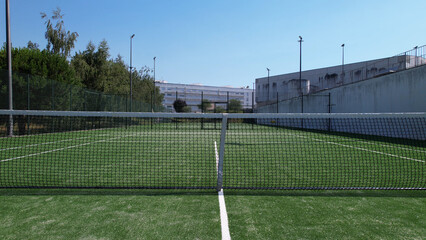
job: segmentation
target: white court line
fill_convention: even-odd
[[[0,160],[0,162],[5,162],[18,159],[40,155],[53,152],[69,149],[82,146],[88,145],[101,142],[105,142],[111,139],[103,139],[105,140],[101,140],[87,143],[70,146],[61,148],[37,153],[21,156],[12,158]],[[126,135],[125,136],[121,136],[114,138],[110,138],[112,139],[116,139],[130,136],[134,136],[132,135]]]
[[[223,189],[221,189],[218,194],[220,210],[221,227],[222,237],[223,240],[231,240],[229,228],[228,219],[225,202],[224,196]],[[219,157],[217,149],[217,145],[216,141],[214,142],[215,150],[216,162],[216,166],[218,166],[219,161]]]
[[[50,132],[48,133],[40,133],[24,135],[14,135],[13,138],[24,138],[34,136],[40,136],[54,134],[65,133],[63,132]],[[91,131],[96,131],[109,130],[109,128],[100,128],[98,129],[87,129],[81,130],[69,131],[66,133],[72,133],[76,132],[76,133],[80,132]],[[6,136],[4,137],[0,137],[0,139],[5,139],[10,137]]]
[[[102,134],[100,135],[91,136],[85,137],[75,138],[62,140],[50,142],[48,142],[36,144],[27,145],[14,147],[2,149],[0,149],[0,151],[13,150],[22,148],[31,147],[42,145],[53,144],[63,142],[75,140],[88,138],[92,138],[98,136],[104,136],[109,134]]]
[[[300,144],[300,141],[276,141],[274,142],[268,141],[264,142],[247,142],[239,143],[242,145],[247,144],[245,145],[249,144],[253,145],[266,144]],[[232,142],[228,143],[226,144],[232,144]]]
[[[161,143],[168,144],[176,142],[193,142],[193,140],[185,140],[185,141],[178,139],[174,139],[172,140],[166,140],[168,141],[160,140],[107,140],[108,142],[117,143]]]
[[[396,157],[404,159],[416,161],[425,163],[425,161],[417,159],[411,158],[406,157],[382,152],[368,149],[342,144],[337,143],[314,138],[311,137],[301,136],[294,134],[289,134],[291,135],[303,138],[313,139],[313,140],[335,145],[342,146],[359,150],[380,154],[389,156]]]
[[[350,139],[350,141],[358,142],[373,145],[383,146],[385,147],[396,148],[406,150],[420,152],[426,153],[426,150],[415,149],[402,147],[398,146],[387,145],[374,142],[369,142],[358,140],[354,140]],[[336,139],[339,139],[339,137],[329,136]],[[348,139],[350,138],[346,138],[344,139]]]

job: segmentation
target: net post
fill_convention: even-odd
[[[228,115],[229,114],[226,113],[222,114],[222,123],[220,139],[219,155],[219,159],[217,169],[217,191],[221,191],[222,190],[223,182],[223,164],[225,148],[225,141],[227,126],[227,121]]]

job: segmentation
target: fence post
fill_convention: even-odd
[[[87,91],[83,89],[84,101],[84,111],[87,111],[87,99],[86,94],[87,96],[86,92]],[[126,110],[127,108],[127,102],[126,104]]]
[[[415,50],[415,60],[414,58],[415,62],[414,66],[416,67],[417,65],[417,48],[418,48],[416,45]]]
[[[203,90],[201,93],[201,113],[204,113],[204,109],[203,111],[204,106],[203,95]],[[201,118],[201,129],[204,129],[204,118]]]
[[[328,97],[328,113],[331,113],[331,92],[329,92]],[[328,131],[332,130],[331,129],[331,120],[332,119],[328,118]]]
[[[52,97],[51,95],[52,102],[51,107],[52,105],[52,110],[55,110],[55,106],[54,101],[55,103],[54,94],[55,94],[54,91],[54,83],[52,79],[51,82],[51,91]]]
[[[305,112],[304,111],[303,104],[304,106],[303,99],[303,91],[301,94],[301,113]],[[301,118],[301,128],[305,127],[304,126],[304,120],[305,119]]]
[[[72,111],[72,85],[70,85],[69,96],[69,110]]]
[[[226,112],[229,112],[229,91],[227,91],[227,101],[226,108]]]
[[[72,111],[72,85],[69,85],[69,110]],[[69,128],[71,132],[72,130],[72,117],[68,117],[69,123]]]
[[[29,74],[27,74],[27,110],[30,110],[30,85],[29,78]]]
[[[252,113],[254,113],[254,90],[252,93]]]
[[[227,125],[227,121],[228,115],[229,114],[226,113],[222,114],[222,123],[220,140],[219,155],[219,157],[217,165],[217,191],[221,191],[221,190],[223,186],[223,165],[225,149],[225,144]]]
[[[178,122],[176,118],[175,123],[175,128],[178,129]],[[178,91],[176,91],[175,98],[175,102],[178,98]],[[174,109],[174,104],[173,107]]]
[[[277,105],[276,110],[277,113],[279,113],[279,98],[277,97],[279,97],[278,93],[279,95],[278,90],[276,94],[277,98],[276,105]]]
[[[252,113],[254,113],[254,90],[252,93]],[[254,128],[254,121],[256,120],[252,119],[252,131]]]
[[[27,74],[27,110],[30,110],[30,81],[29,74]],[[27,129],[29,135],[30,133],[30,117],[28,114],[27,119]]]

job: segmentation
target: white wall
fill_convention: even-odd
[[[336,88],[330,90],[333,105],[332,112],[344,113],[351,112],[426,112],[426,66],[422,66],[416,68],[364,81],[349,85]]]
[[[319,92],[319,93],[305,96],[303,102],[303,108],[305,113],[327,113],[329,101],[327,97],[330,93],[331,113],[379,113],[402,112],[426,112],[426,66],[422,66],[411,69],[375,78]],[[311,126],[305,121],[303,128],[307,128],[345,132],[407,138],[422,140],[426,140],[426,119],[418,119],[416,124],[412,124],[409,120],[394,120],[382,121],[380,124],[376,123],[357,129],[357,125],[356,121],[339,128],[338,122],[333,120],[329,123],[325,122],[321,124],[315,123]],[[301,113],[301,102],[300,97],[288,100],[279,102],[278,109],[280,113]],[[277,112],[277,103],[266,106],[257,107],[257,112],[264,113],[273,113]],[[288,125],[282,126],[302,127],[301,121],[296,121]]]
[[[415,68],[383,76],[319,92],[319,93],[307,95],[303,97],[304,112],[308,113],[323,112],[328,112],[328,94],[331,93],[331,112],[336,113],[342,113],[401,112],[426,112],[426,65]],[[283,113],[287,112],[294,113],[301,112],[301,102],[300,98],[295,98],[279,102],[279,112]],[[258,107],[258,112],[277,112],[276,103],[271,105]]]

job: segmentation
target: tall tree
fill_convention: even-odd
[[[107,84],[106,81],[109,67],[108,64],[109,52],[109,48],[106,40],[102,40],[97,48],[92,42],[88,44],[85,51],[76,53],[71,62],[71,63],[77,74],[82,80],[85,85],[90,89],[105,92]]]
[[[39,44],[35,43],[34,43],[31,41],[30,40],[27,44],[27,48],[33,50],[35,50],[39,49]]]
[[[64,14],[61,14],[61,10],[59,7],[53,11],[53,15],[50,19],[45,12],[41,12],[41,18],[45,20],[46,28],[45,37],[48,43],[46,49],[52,53],[57,54],[64,55],[62,56],[68,57],[71,51],[74,47],[78,36],[79,36],[77,32],[71,32],[65,30],[63,18]]]
[[[76,53],[72,59],[71,64],[75,70],[76,74],[81,78],[83,83],[90,89],[112,94],[117,94],[127,96],[129,96],[130,89],[129,68],[124,62],[120,55],[115,59],[110,59],[109,47],[105,39],[97,46],[90,42],[87,46],[85,51]],[[160,92],[158,87],[154,88],[153,79],[150,75],[151,69],[144,67],[139,71],[132,71],[133,85],[133,100],[139,101],[148,104],[153,104],[157,110],[161,110],[158,107],[162,106],[163,96]],[[147,106],[143,108],[139,107],[135,110],[142,111],[151,111],[151,107]]]

